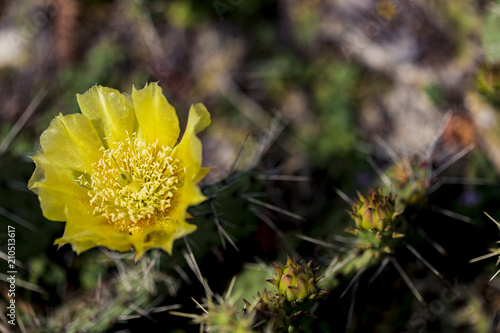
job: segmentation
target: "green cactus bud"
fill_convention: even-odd
[[[309,296],[315,292],[315,287],[312,293],[310,293],[308,282],[308,279],[304,278],[303,276],[299,276],[297,280],[297,296],[299,299],[303,299]]]
[[[277,275],[276,279],[267,281],[275,286],[278,295],[285,298],[289,302],[293,302],[302,301],[318,294],[317,282],[322,278],[316,276],[317,269],[311,269],[312,261],[304,265],[302,262],[298,263],[295,258],[292,261],[288,256],[286,264],[282,266],[275,264],[274,267],[277,271]]]
[[[364,196],[358,192],[359,199],[352,204],[352,211],[347,211],[355,222],[356,228],[349,228],[346,230],[359,238],[358,248],[371,253],[373,257],[377,258],[384,253],[391,253],[391,249],[395,243],[395,239],[404,237],[404,234],[394,231],[398,223],[398,216],[403,212],[395,209],[396,196],[383,194],[382,188],[376,189],[369,189],[368,194]]]
[[[276,264],[272,264],[278,274],[275,279],[266,280],[275,287],[275,292],[269,292],[265,289],[263,294],[257,293],[257,297],[255,305],[245,302],[247,307],[246,312],[254,314],[256,322],[267,322],[266,332],[297,332],[297,327],[304,327],[312,317],[310,313],[311,308],[321,296],[325,295],[326,291],[320,290],[318,283],[323,277],[317,274],[319,267],[312,268],[312,260],[306,264],[302,261],[298,263],[296,259],[292,260],[289,256],[286,262],[283,266]]]
[[[352,212],[348,212],[354,220],[358,229],[362,231],[371,230],[382,232],[395,223],[397,216],[403,212],[401,211],[395,211],[395,195],[393,198],[392,193],[385,197],[380,187],[378,190],[370,189],[367,196],[363,196],[358,191],[359,200],[352,204]]]
[[[357,226],[365,230],[372,229],[374,226],[374,219],[373,212],[372,208],[368,207],[364,207],[360,209],[361,213],[361,225]]]

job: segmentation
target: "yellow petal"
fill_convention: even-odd
[[[195,135],[210,124],[210,115],[203,104],[195,104],[190,108],[187,126],[181,141],[175,148],[174,156],[180,161],[181,167],[186,167],[186,176],[189,176],[188,181],[190,182],[194,181],[201,170],[202,156],[202,147],[200,139]]]
[[[80,253],[96,246],[104,246],[110,249],[123,252],[131,250],[131,243],[129,235],[125,232],[121,232],[107,222],[107,219],[101,216],[97,217],[87,214],[83,214],[69,206],[65,212],[68,218],[63,237],[56,240],[54,244],[61,244],[70,243],[75,251]]]
[[[172,205],[173,208],[169,215],[170,218],[178,220],[184,220],[189,217],[187,214],[188,207],[200,204],[207,199],[202,193],[199,187],[194,183],[185,184],[178,192],[176,200]]]
[[[172,219],[184,220],[186,216],[186,211],[189,206],[196,205],[202,202],[206,199],[197,185],[197,182],[203,178],[209,170],[201,167],[202,159],[202,147],[200,139],[195,134],[207,127],[210,123],[210,115],[203,104],[196,104],[191,107],[185,132],[180,143],[176,146],[173,154],[174,158],[178,159],[180,168],[185,168],[186,171],[182,186],[176,194],[175,200],[171,214]]]
[[[79,185],[76,181],[78,176],[92,168],[92,164],[100,155],[99,149],[102,145],[100,139],[89,120],[79,113],[65,116],[58,115],[50,124],[47,130],[42,133],[40,140],[40,148],[32,158],[36,164],[36,169],[27,186],[39,195],[42,210],[45,217],[52,220],[61,221],[65,220],[64,208],[68,205],[85,210],[88,202],[87,190]]]
[[[206,108],[202,103],[198,103],[191,106],[189,113],[188,124],[187,122],[186,132],[193,130],[196,134],[200,132],[210,125],[211,121],[210,114]]]
[[[132,238],[133,246],[136,252],[135,261],[139,260],[144,254],[147,251],[153,248],[160,248],[172,255],[172,250],[174,241],[187,235],[195,231],[197,227],[184,221],[172,221],[172,219],[167,227],[153,226],[144,229],[143,233]]]
[[[133,105],[138,124],[146,144],[150,144],[158,140],[158,144],[169,147],[173,147],[178,139],[180,131],[178,118],[174,108],[168,102],[162,93],[161,87],[156,83],[151,83],[140,90],[136,90],[133,86],[132,99]]]
[[[77,210],[84,212],[89,212],[89,201],[88,190],[80,185],[75,181],[77,174],[70,170],[60,168],[50,165],[44,165],[43,172],[35,172],[29,183],[31,189],[36,188],[39,198],[43,214],[48,219],[58,221],[66,221],[65,208],[70,206]]]
[[[198,173],[193,180],[193,182],[197,183],[203,179],[208,173],[214,169],[214,167],[201,167],[200,171]]]
[[[131,103],[127,98],[115,89],[99,86],[94,86],[82,95],[78,94],[77,98],[82,114],[86,116],[91,122],[99,135],[103,141],[106,148],[114,147],[113,142],[124,141],[131,136],[135,129],[135,118]]]
[[[59,167],[83,172],[92,170],[92,164],[101,157],[102,153],[98,150],[102,147],[102,143],[97,133],[88,119],[81,114],[73,114],[64,116],[60,115],[53,119],[47,129],[42,134],[40,138],[40,149],[33,158],[42,167],[48,164]]]

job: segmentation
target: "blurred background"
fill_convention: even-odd
[[[176,108],[183,129],[190,104],[203,102],[212,115],[212,125],[203,133],[204,165],[216,167],[202,183],[208,188],[224,182],[236,170],[255,170],[241,187],[266,194],[260,200],[293,214],[266,209],[267,220],[254,211],[246,215],[226,213],[224,226],[239,249],[223,245],[210,206],[193,211],[203,216],[193,222],[207,233],[192,234],[199,249],[192,249],[202,272],[215,292],[222,293],[234,274],[242,277],[236,283],[249,299],[265,287],[269,272],[254,267],[285,258],[287,253],[313,259],[324,267],[334,257],[313,243],[304,241],[297,234],[326,241],[341,235],[352,222],[344,210],[350,208],[338,193],[354,198],[359,191],[384,184],[382,174],[399,160],[424,162],[433,166],[436,176],[428,186],[426,209],[418,215],[419,225],[433,242],[418,249],[442,274],[442,279],[435,283],[433,274],[407,253],[398,259],[428,302],[425,306],[418,303],[393,268],[379,284],[338,299],[349,278],[318,307],[322,331],[397,332],[494,332],[499,328],[500,278],[487,282],[496,271],[495,258],[472,264],[468,260],[486,254],[499,238],[498,229],[482,212],[500,220],[499,200],[500,136],[500,1],[433,0],[245,0],[183,1],[127,0],[120,1],[68,0],[0,0],[0,248],[5,254],[6,225],[16,225],[18,273],[18,328],[22,331],[80,332],[105,331],[136,332],[139,328],[167,332],[199,331],[187,318],[171,316],[167,310],[201,313],[190,298],[201,299],[205,292],[185,263],[184,242],[178,240],[177,257],[154,251],[150,256],[166,263],[146,278],[153,280],[144,294],[120,291],[117,281],[144,281],[148,267],[134,266],[130,258],[96,248],[77,257],[68,246],[58,250],[51,242],[62,234],[65,225],[43,219],[37,197],[26,188],[35,166],[28,157],[36,151],[39,136],[56,115],[80,112],[75,97],[96,84],[111,87],[127,93],[152,81],[159,82],[169,102]],[[442,298],[443,290],[457,291],[458,296],[447,304]],[[98,311],[117,309],[107,320],[99,320]],[[3,283],[0,292],[7,299]],[[89,303],[95,310],[84,310]]]

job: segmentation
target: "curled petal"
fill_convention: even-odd
[[[181,141],[175,148],[174,157],[180,162],[180,168],[184,168],[185,172],[185,176],[182,188],[178,190],[178,194],[176,200],[175,207],[171,214],[171,219],[184,220],[186,216],[185,212],[188,206],[199,204],[207,199],[196,184],[209,170],[201,167],[202,153],[202,147],[200,139],[195,135],[200,131],[207,127],[210,123],[210,115],[206,109],[202,104],[196,104],[191,107],[186,130]]]

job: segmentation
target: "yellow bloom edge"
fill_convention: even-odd
[[[39,149],[32,158],[37,166],[28,184],[29,189],[38,194],[43,214],[47,219],[66,222],[63,236],[55,240],[55,244],[71,244],[77,254],[100,245],[123,253],[133,248],[136,252],[136,261],[149,249],[160,248],[171,254],[174,241],[195,231],[197,226],[185,222],[190,216],[187,212],[187,207],[199,204],[206,199],[197,184],[211,170],[201,166],[202,156],[202,145],[196,134],[210,125],[210,115],[203,104],[191,105],[186,129],[180,141],[176,144],[180,132],[178,119],[175,110],[167,101],[158,83],[150,83],[137,91],[134,86],[131,96],[107,87],[95,86],[82,95],[76,95],[82,114],[59,115],[52,120],[48,128],[41,135]],[[92,206],[91,199],[95,195],[94,178],[98,163],[103,160],[103,152],[117,152],[124,146],[129,147],[131,141],[140,144],[135,157],[144,159],[143,147],[149,147],[156,152],[158,147],[168,147],[171,160],[182,179],[171,192],[167,201],[162,197],[157,198],[168,203],[160,213],[155,208],[154,213],[148,213],[147,218],[138,213],[141,219],[134,225],[134,229],[121,230],[104,214],[95,214],[96,206]],[[136,214],[130,206],[110,204],[105,205],[131,216]],[[148,165],[146,159],[140,169],[154,172],[156,165]],[[117,184],[117,188],[104,188],[104,193],[128,187]],[[140,200],[128,194],[127,200],[137,205]],[[119,174],[134,174],[133,166]],[[122,217],[122,225],[133,224]],[[117,168],[102,166],[111,173]],[[92,179],[88,183],[81,180]]]

